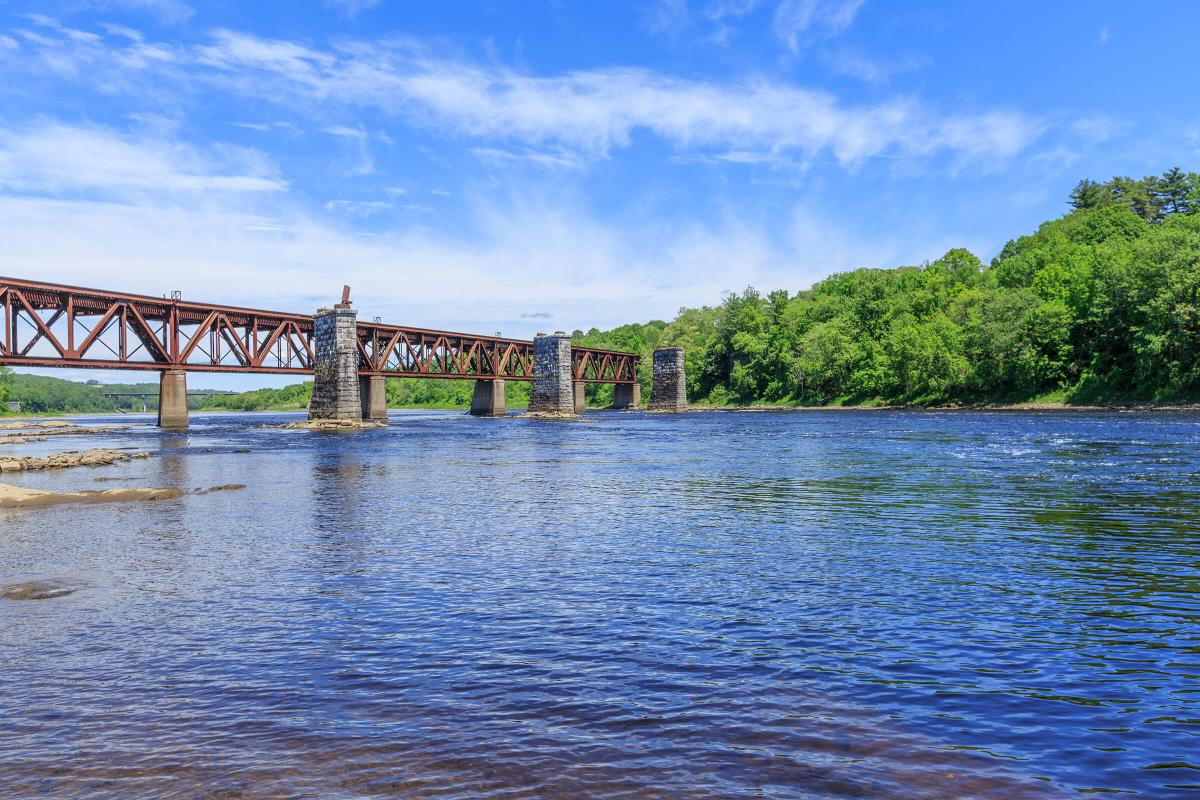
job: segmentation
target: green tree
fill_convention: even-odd
[[[1072,207],[1078,210],[1087,210],[1099,208],[1113,203],[1113,198],[1103,184],[1087,179],[1082,179],[1070,193],[1069,202]]]
[[[1177,167],[1164,172],[1158,183],[1158,201],[1165,213],[1180,214],[1193,213],[1194,194],[1197,189],[1196,174],[1187,174]]]

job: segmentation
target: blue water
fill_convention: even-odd
[[[335,435],[276,428],[291,415],[196,415],[186,437],[162,433],[138,419],[130,430],[0,449],[27,454],[110,445],[150,450],[152,458],[100,469],[4,476],[11,484],[58,489],[246,484],[247,488],[164,501],[0,511],[0,583],[60,577],[86,584],[65,598],[0,602],[0,797],[427,798],[1054,798],[1101,791],[1162,800],[1200,795],[1200,415],[1184,413],[932,413],[871,411],[798,413],[590,414],[581,422],[475,419],[453,413],[393,413],[388,429]]]

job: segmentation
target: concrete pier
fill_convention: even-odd
[[[586,409],[586,403],[585,384],[582,382],[574,382],[573,389],[573,406],[576,414],[583,413]]]
[[[360,395],[362,406],[362,419],[368,421],[387,422],[386,376],[373,375],[360,378]]]
[[[161,373],[158,418],[159,427],[170,430],[185,430],[189,427],[186,373],[182,370],[166,370]]]
[[[637,383],[631,384],[615,384],[614,388],[612,409],[626,409],[641,406],[641,386]]]
[[[653,354],[653,381],[649,409],[653,411],[683,411],[687,408],[684,351],[682,347],[663,347],[655,350]]]
[[[571,336],[560,330],[553,335],[539,334],[534,338],[534,377],[528,412],[548,416],[572,417],[576,415],[574,386],[572,367]]]
[[[315,346],[314,385],[309,411],[309,420],[336,420],[346,422],[362,422],[363,416],[358,367],[356,312],[345,303],[330,309],[320,309],[314,317],[314,342]]]
[[[475,380],[471,405],[469,413],[474,416],[504,416],[507,414],[504,380]]]

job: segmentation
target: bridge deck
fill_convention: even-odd
[[[156,370],[173,370],[311,375],[314,361],[313,316],[187,301],[177,297],[163,298],[0,277],[0,364],[11,366]],[[359,374],[404,377],[533,380],[533,345],[530,341],[358,321]],[[580,382],[626,384],[636,382],[639,358],[636,354],[573,346],[572,365],[575,380]]]

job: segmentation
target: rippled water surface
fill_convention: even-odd
[[[182,438],[142,423],[127,432],[0,448],[25,454],[107,445],[150,450],[153,458],[105,468],[22,475],[9,482],[54,489],[247,484],[247,488],[157,502],[0,511],[0,585],[44,577],[83,582],[75,593],[44,600],[0,600],[0,797],[827,798],[1041,798],[1104,790],[1160,800],[1200,794],[1200,415],[1179,414],[827,412],[658,415],[595,412],[574,423],[394,412],[388,429],[337,435],[274,428],[294,416],[201,415]]]

